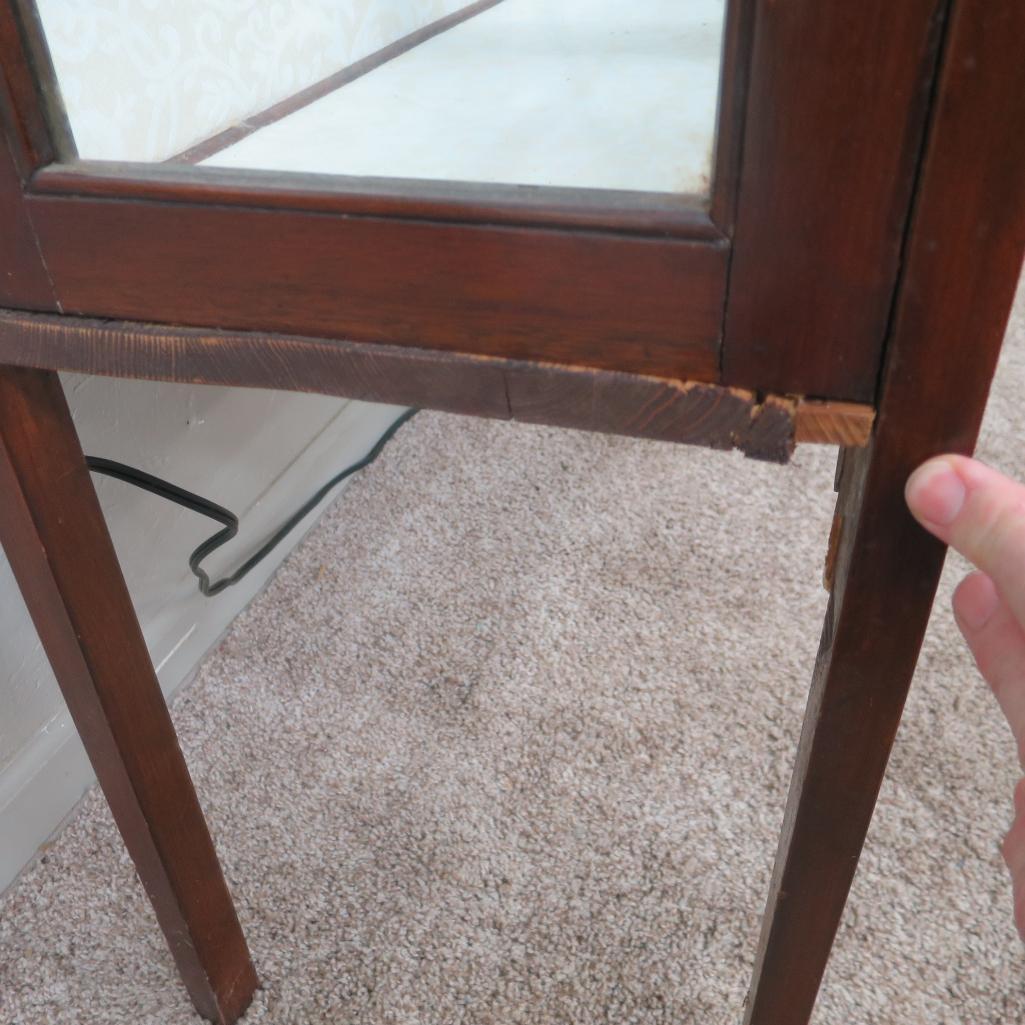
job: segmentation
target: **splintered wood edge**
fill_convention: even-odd
[[[0,310],[0,363],[127,378],[310,392],[363,400],[699,445],[723,450],[738,449],[755,459],[787,463],[797,442],[831,443],[851,447],[868,443],[873,409],[848,403],[813,401],[791,396],[766,395],[705,381],[663,378],[622,371],[385,344],[125,322]]]
[[[847,402],[801,399],[797,403],[795,418],[795,439],[797,443],[832,444],[848,447],[865,447],[869,442],[875,417],[875,410],[873,406]]]

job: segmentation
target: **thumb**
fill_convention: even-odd
[[[964,456],[946,455],[929,460],[917,469],[908,480],[905,492],[910,511],[925,528],[958,551],[992,579],[999,593],[1019,624],[1025,624],[1025,487],[977,461]]]

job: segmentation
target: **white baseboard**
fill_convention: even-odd
[[[8,887],[73,815],[74,809],[95,782],[93,771],[66,709],[48,728],[31,740],[0,775],[0,893]],[[194,580],[190,575],[169,583],[169,601],[142,625],[164,692],[169,698],[194,675],[197,666],[223,635],[235,617],[266,586],[285,557],[314,524],[338,491],[309,514],[273,554],[238,585],[203,603],[198,616]],[[348,403],[270,486],[244,518],[242,538],[262,538],[331,474],[361,457],[401,412],[401,407]]]

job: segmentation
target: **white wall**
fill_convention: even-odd
[[[36,0],[80,155],[89,159],[160,161],[308,86],[400,38],[467,5],[465,0],[244,0]]]
[[[210,560],[212,570],[233,567],[322,482],[364,454],[400,411],[395,407],[262,391],[118,381],[67,375],[63,380],[85,451],[138,466],[219,502],[242,516],[242,530],[225,555]],[[94,779],[5,558],[0,557],[0,890],[5,887],[61,823]],[[169,694],[190,676],[199,660],[264,583],[321,510],[316,510],[251,576],[213,599],[202,598],[186,565],[189,552],[217,527],[210,521],[108,478],[94,480],[163,689]]]
[[[79,151],[85,157],[148,160],[162,159],[464,4],[462,0],[232,0],[39,0],[39,7]],[[233,566],[325,480],[365,453],[400,410],[319,397],[67,376],[64,383],[86,452],[136,465],[225,505],[243,517],[241,534],[212,568]],[[67,816],[94,778],[5,559],[0,555],[0,890],[5,887]],[[99,478],[98,492],[161,683],[167,694],[179,686],[317,516],[318,509],[246,580],[213,599],[203,599],[187,566],[188,553],[214,529],[209,521],[112,480]]]

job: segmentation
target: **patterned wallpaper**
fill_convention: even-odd
[[[93,159],[160,161],[431,22],[468,4],[463,0],[37,0],[80,156]]]

